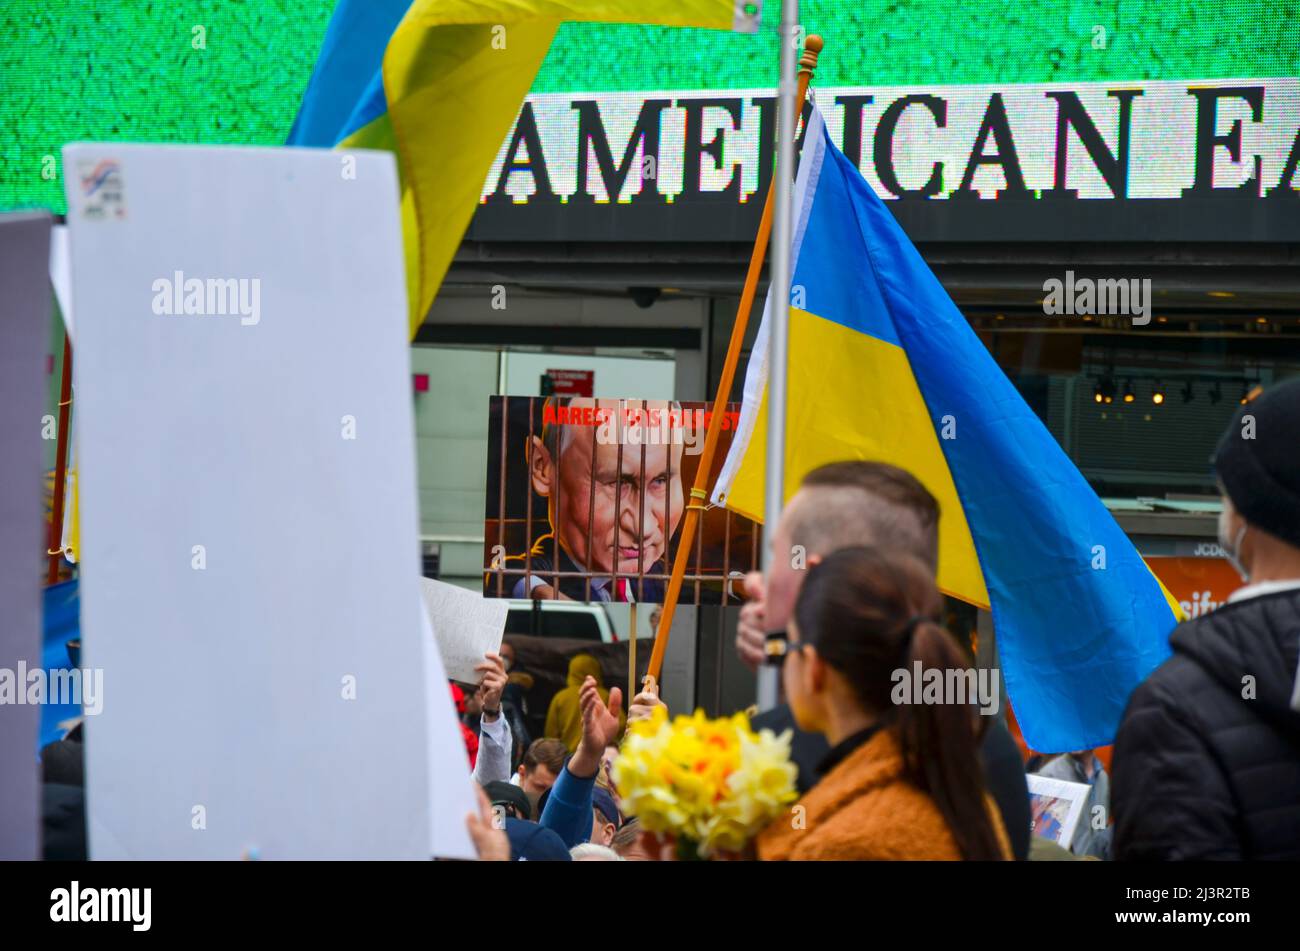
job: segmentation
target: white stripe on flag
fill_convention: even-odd
[[[714,505],[724,505],[748,449],[768,376],[769,312],[772,304],[770,290],[765,301],[762,319],[747,365],[742,397],[742,408],[736,432],[714,488],[711,499]],[[791,256],[791,275],[795,273],[812,203],[825,154],[824,120],[814,102],[804,140],[804,151],[797,174],[793,199],[796,215]]]

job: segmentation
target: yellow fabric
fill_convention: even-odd
[[[1170,592],[1163,582],[1147,564],[1148,569],[1159,585],[1162,593],[1166,601],[1170,607],[1178,623],[1182,623],[1188,621],[1189,617],[1187,613],[1183,608],[1180,601]]]
[[[74,444],[65,477],[65,488],[61,537],[58,545],[63,551],[63,557],[69,562],[76,562],[79,558],[79,520],[76,457]],[[53,524],[53,498],[55,483],[55,470],[51,469],[45,473],[45,505],[47,522]],[[47,527],[42,537],[43,544],[48,542],[49,530]]]
[[[987,609],[990,601],[971,535],[949,468],[905,353],[900,347],[791,307],[789,333],[785,477],[784,498],[790,499],[809,470],[826,463],[852,459],[885,461],[912,472],[936,498],[941,508],[938,584],[945,593]],[[761,522],[764,504],[767,416],[767,394],[765,390],[746,451],[725,503],[728,508]],[[842,397],[826,398],[827,394],[839,392]]]
[[[66,475],[65,494],[65,514],[61,544],[64,549],[64,557],[70,562],[77,562],[80,557],[78,483],[76,466],[69,468]]]
[[[579,699],[580,689],[587,676],[594,677],[602,701],[608,704],[609,692],[603,685],[603,678],[599,661],[589,654],[579,654],[571,658],[567,674],[567,685],[553,697],[548,710],[544,732],[546,738],[557,738],[563,741],[570,753],[575,752],[584,734]],[[625,713],[620,709],[620,724],[625,723]]]
[[[735,10],[730,0],[415,0],[389,42],[382,68],[388,114],[342,142],[344,148],[390,137],[398,157],[403,190],[403,225],[407,256],[410,329],[413,337],[429,309],[479,201],[482,185],[562,20],[624,22],[731,29]]]

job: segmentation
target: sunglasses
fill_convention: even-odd
[[[801,652],[805,645],[790,639],[787,631],[768,632],[764,648],[765,652],[764,663],[769,666],[782,666],[787,656]]]

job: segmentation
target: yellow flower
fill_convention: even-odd
[[[790,761],[790,731],[776,737],[769,731],[754,732],[743,712],[727,718],[710,719],[699,709],[691,716],[679,715],[670,721],[663,707],[656,707],[651,717],[630,726],[613,771],[626,814],[638,816],[646,830],[692,840],[704,857],[718,850],[738,851],[798,796],[795,790],[796,767]]]

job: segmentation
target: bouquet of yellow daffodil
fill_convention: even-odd
[[[675,838],[679,855],[707,858],[717,851],[737,852],[797,798],[795,783],[797,769],[790,759],[790,732],[777,736],[770,731],[753,732],[745,713],[711,721],[699,710],[693,716],[679,715],[670,721],[665,708],[659,705],[650,718],[630,725],[612,772],[625,814],[638,816],[646,831]]]

